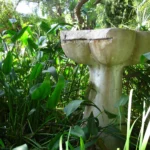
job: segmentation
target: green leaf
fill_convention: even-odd
[[[81,150],[85,150],[85,145],[83,140],[81,136],[80,139],[80,148]]]
[[[58,150],[59,148],[59,140],[62,134],[60,132],[59,134],[55,134],[57,135],[52,139],[51,140],[49,144],[49,150]]]
[[[62,76],[60,76],[57,84],[52,94],[49,98],[47,102],[47,108],[52,109],[54,109],[58,103],[59,99],[60,101],[60,96],[61,92],[64,87],[65,83],[64,77]]]
[[[53,67],[49,67],[47,70],[43,70],[42,73],[49,73],[53,76],[56,81],[58,81],[58,75],[55,67],[51,66]]]
[[[74,150],[73,146],[71,145],[69,141],[68,140],[68,145],[70,149],[70,150]]]
[[[21,37],[28,28],[28,26],[27,26],[23,28],[12,37],[12,42],[16,42],[20,37],[21,39]]]
[[[36,88],[38,89],[35,89],[31,95],[31,97],[33,100],[37,99],[41,99],[42,95],[41,90],[40,92],[40,87]]]
[[[63,150],[63,135],[61,135],[59,142],[59,149],[62,150]]]
[[[98,122],[96,122],[96,120],[93,114],[94,113],[91,113],[88,119],[88,121],[87,125],[90,135],[94,135],[94,136],[98,134]]]
[[[4,37],[4,35],[9,35],[10,37],[16,34],[17,32],[13,30],[6,30],[2,33],[3,35],[3,39]]]
[[[42,84],[41,83],[37,83],[37,84],[31,87],[29,91],[30,95],[31,94],[38,88],[40,88],[38,87]]]
[[[38,47],[34,41],[30,38],[27,39],[28,45],[28,46],[31,52],[33,52],[34,49],[35,51]]]
[[[34,41],[30,38],[28,38],[27,42],[28,40],[28,45],[30,48],[37,49],[38,47]]]
[[[122,95],[120,99],[115,105],[117,107],[124,106],[126,103],[127,105],[127,103],[129,99],[130,98],[126,95]]]
[[[46,33],[49,34],[53,34],[54,32],[55,31],[61,28],[64,28],[65,25],[70,26],[74,26],[68,23],[59,23],[57,24],[53,24],[51,25],[51,29]]]
[[[38,44],[39,48],[43,48],[47,46],[47,41],[48,41],[46,36],[41,36],[38,41]]]
[[[28,30],[26,30],[19,39],[19,42],[20,40],[23,46],[27,46],[28,45],[28,41],[29,33],[26,31]]]
[[[107,126],[106,130],[104,132],[109,135],[111,135],[119,139],[120,138],[121,139],[122,138],[123,140],[123,135],[121,133],[120,129],[118,128],[114,125],[109,125],[111,126]]]
[[[50,83],[50,79],[48,78],[46,78],[40,86],[36,89],[35,89],[31,95],[31,97],[33,100],[38,99],[45,99],[50,93],[51,88]]]
[[[88,147],[89,147],[95,144],[97,141],[99,137],[95,138],[93,138],[88,142],[85,143],[85,148],[88,149]],[[81,150],[80,147],[80,146],[74,149],[75,150]]]
[[[10,73],[12,66],[13,58],[12,53],[10,50],[7,54],[7,55],[3,62],[2,71],[5,73],[3,74],[7,74],[6,75]]]
[[[64,111],[66,114],[68,116],[73,113],[76,109],[80,107],[80,104],[84,101],[82,100],[73,100],[75,101],[71,101],[64,109]]]
[[[46,22],[42,21],[40,24],[40,27],[43,31],[48,32],[50,28],[50,27]]]
[[[30,81],[35,80],[40,74],[42,72],[43,66],[41,63],[37,63],[32,69],[31,73],[30,74],[30,75],[29,79],[30,77]]]
[[[142,55],[148,60],[150,60],[150,52],[146,53]]]
[[[5,148],[4,141],[3,143],[2,139],[0,139],[0,146],[1,148]]]
[[[83,130],[80,126],[76,125],[73,129],[72,127],[70,134],[76,136],[80,138],[81,136],[84,140],[85,138],[85,134]]]
[[[150,52],[146,53],[142,55],[141,54],[140,61],[142,64],[143,64],[147,58],[147,60],[150,60]]]
[[[104,111],[110,120],[111,119],[116,118],[118,116],[115,114],[111,113],[104,109]]]
[[[50,34],[54,32],[55,30],[59,25],[60,24],[54,24],[50,26],[54,26],[46,33],[49,34]]]

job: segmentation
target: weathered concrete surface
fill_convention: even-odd
[[[125,66],[134,64],[138,63],[142,54],[150,51],[150,32],[142,32],[130,30],[123,29],[109,28],[110,29],[91,30],[69,31],[61,31],[61,39],[62,47],[66,55],[73,60],[78,63],[86,64],[89,66],[90,78],[90,84],[92,84],[92,87],[89,93],[89,99],[93,101],[101,110],[103,113],[99,115],[99,111],[93,107],[87,107],[84,113],[84,117],[88,117],[92,111],[96,117],[98,115],[99,122],[102,127],[107,126],[111,121],[104,112],[104,109],[111,113],[116,114],[118,110],[115,106],[116,102],[120,99],[122,88],[122,71]],[[106,139],[108,149],[113,150],[117,148],[117,141],[113,137],[109,137]],[[112,141],[109,145],[108,140],[109,138]]]

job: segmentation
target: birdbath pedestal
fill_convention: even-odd
[[[87,106],[84,113],[84,117],[88,117],[93,111],[94,116],[98,116],[100,126],[104,127],[110,124],[112,120],[107,117],[106,111],[118,115],[118,109],[114,106],[120,98],[122,93],[122,72],[124,67],[130,65],[137,64],[139,61],[142,54],[150,51],[150,32],[141,32],[132,30],[112,28],[106,29],[89,30],[69,31],[61,31],[61,44],[66,56],[78,63],[88,65],[89,69],[90,76],[89,83],[89,89],[90,87],[88,98],[90,100],[98,106],[102,113],[100,114],[99,110],[93,107]],[[106,147],[110,150],[116,150],[119,145],[118,140],[113,137],[109,136],[104,140]]]

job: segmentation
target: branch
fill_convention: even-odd
[[[81,10],[82,6],[89,0],[80,0],[76,6],[75,9],[75,13],[77,17],[79,24],[82,25],[84,21],[83,17],[81,15]]]

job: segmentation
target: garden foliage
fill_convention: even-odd
[[[125,141],[126,135],[120,135],[120,132],[111,124],[107,127],[103,128],[99,126],[98,119],[91,114],[88,118],[83,118],[83,112],[86,105],[89,105],[98,109],[92,102],[87,100],[85,96],[86,87],[88,83],[88,71],[86,66],[77,64],[66,57],[62,51],[59,35],[60,30],[67,30],[79,28],[73,11],[77,3],[77,0],[70,0],[70,6],[66,0],[61,3],[54,0],[52,4],[48,3],[42,3],[43,13],[47,10],[49,5],[54,8],[58,8],[56,12],[51,9],[48,13],[48,19],[43,19],[33,15],[29,16],[21,16],[13,10],[13,6],[10,4],[10,10],[0,10],[6,15],[0,16],[1,21],[0,28],[0,114],[0,149],[10,149],[23,144],[27,144],[30,149],[42,149],[55,150],[61,148],[74,150],[86,149],[92,146],[94,148],[96,143],[102,149],[106,149],[100,137],[101,132],[106,132],[112,134]],[[83,6],[81,10],[84,21],[84,28],[89,29],[93,29],[99,27],[123,27],[142,30],[149,30],[149,16],[147,16],[149,11],[148,2],[142,4],[137,1],[133,2],[124,0],[120,1],[103,1],[97,5],[92,0]],[[124,71],[123,78],[123,95],[116,106],[120,112],[120,117],[124,114],[127,119],[127,109],[128,95],[131,89],[135,89],[132,99],[132,109],[131,124],[138,118],[130,136],[130,148],[140,147],[143,143],[137,144],[138,138],[138,134],[141,129],[142,119],[143,111],[148,110],[150,103],[150,84],[149,68],[150,54],[148,53],[141,56],[141,64],[134,66],[127,67]],[[109,118],[116,118],[112,113],[105,112]],[[144,123],[149,126],[149,122],[145,118]],[[141,10],[145,10],[144,16],[141,16]],[[121,111],[123,107],[126,108],[126,112]],[[140,4],[135,9],[136,4]],[[144,108],[142,103],[146,104]],[[9,15],[5,14],[10,11]],[[105,9],[105,15],[103,15]]]

